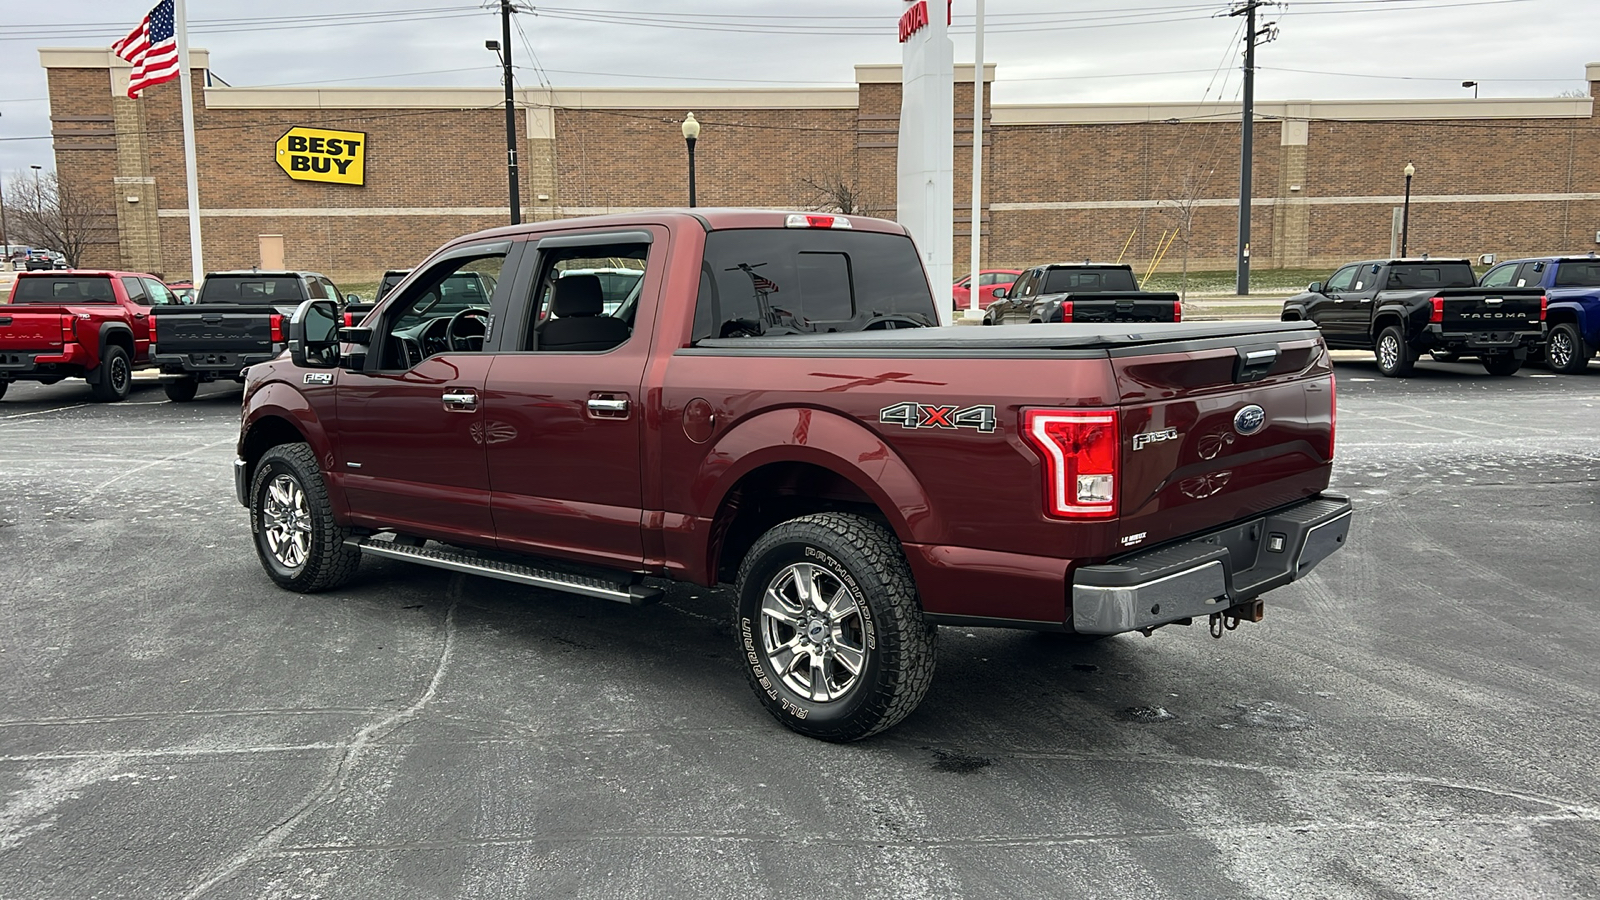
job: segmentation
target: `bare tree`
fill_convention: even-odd
[[[1181,176],[1180,183],[1167,192],[1167,196],[1159,202],[1159,206],[1169,212],[1181,233],[1182,245],[1182,263],[1180,281],[1180,297],[1186,300],[1187,290],[1187,274],[1190,260],[1192,231],[1198,203],[1214,170],[1210,168],[1200,171],[1201,167],[1192,164]]]
[[[799,181],[812,192],[810,202],[818,211],[830,211],[845,214],[867,215],[871,212],[866,192],[861,188],[858,181],[839,171],[827,175],[803,177]]]
[[[69,266],[79,267],[86,248],[91,244],[109,212],[97,207],[87,193],[75,190],[52,172],[41,177],[14,177],[6,189],[9,224],[13,232],[12,242],[25,242],[33,246],[57,251],[63,254]]]

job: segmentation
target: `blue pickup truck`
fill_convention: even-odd
[[[1551,370],[1567,374],[1581,374],[1587,370],[1589,361],[1600,345],[1600,259],[1592,254],[1584,257],[1549,257],[1520,259],[1500,263],[1489,270],[1479,282],[1482,287],[1539,287],[1544,289],[1548,298],[1547,321],[1548,332],[1544,348],[1544,358]]]

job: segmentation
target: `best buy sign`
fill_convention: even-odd
[[[365,133],[300,127],[294,127],[276,141],[276,162],[292,179],[358,185],[364,185]]]

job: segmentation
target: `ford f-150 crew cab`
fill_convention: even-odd
[[[1177,293],[1141,291],[1130,266],[1110,264],[1075,264],[1063,263],[1032,267],[1021,274],[1010,288],[996,292],[998,299],[988,309],[983,321],[987,325],[1046,323],[1177,322],[1182,320],[1182,300]]]
[[[1513,375],[1543,338],[1546,301],[1542,289],[1513,287],[1480,289],[1469,262],[1463,259],[1366,260],[1341,267],[1325,282],[1313,282],[1306,291],[1285,301],[1281,318],[1292,321],[1309,320],[1319,325],[1330,347],[1374,350],[1380,373],[1388,377],[1406,377],[1422,352],[1478,355],[1487,373],[1498,376]]]
[[[152,358],[163,374],[165,393],[174,403],[192,401],[200,384],[224,378],[243,382],[243,369],[281,353],[285,345],[284,324],[297,307],[306,299],[329,299],[343,306],[344,297],[329,279],[317,273],[281,271],[242,270],[208,273],[193,304],[162,313],[154,327]]]
[[[7,305],[0,307],[0,397],[12,381],[28,380],[51,384],[68,377],[82,377],[90,384],[95,400],[113,402],[125,399],[131,390],[133,368],[147,365],[150,346],[150,324],[158,309],[168,309],[178,301],[163,283],[148,274],[115,271],[17,272]]]
[[[1261,616],[1261,595],[1302,577],[1345,542],[1352,512],[1347,498],[1327,492],[1334,444],[1334,382],[1325,343],[1310,323],[1257,322],[937,329],[935,295],[905,229],[885,220],[812,214],[702,208],[523,224],[462,237],[442,247],[356,327],[342,327],[333,301],[307,301],[288,323],[289,353],[248,370],[235,475],[260,561],[271,580],[292,591],[322,591],[348,581],[365,554],[637,604],[661,596],[647,578],[737,586],[733,626],[743,667],[761,702],[790,729],[830,741],[864,738],[909,715],[930,685],[937,623],[1113,634],[1203,619],[1220,630]],[[477,273],[495,288],[481,307],[445,303],[438,288],[460,273]],[[610,316],[596,269],[621,265],[644,273]]]

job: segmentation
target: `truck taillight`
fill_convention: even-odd
[[[345,327],[355,327],[355,314],[347,311],[343,315],[343,322]]]
[[[273,314],[270,318],[270,340],[274,343],[279,343],[284,340],[283,333],[283,316],[280,314]]]
[[[849,229],[853,227],[849,219],[841,216],[806,214],[791,214],[786,217],[785,226],[791,228],[820,228]]]
[[[1182,301],[1175,301],[1173,308],[1173,322],[1181,322],[1183,319]]]
[[[72,342],[77,340],[76,331],[76,317],[73,315],[62,315],[61,320],[62,341],[67,342]]]
[[[147,318],[148,330],[148,338],[151,344],[155,343],[157,339],[157,316],[153,314]]]
[[[1333,459],[1337,420],[1337,396],[1336,377],[1330,375],[1329,381],[1330,389],[1330,422],[1328,460]]]
[[[1056,320],[1064,323],[1073,321],[1074,307],[1072,301],[1063,301],[1060,306],[1059,318]]]
[[[1045,508],[1048,515],[1061,518],[1109,518],[1117,515],[1117,477],[1120,460],[1120,436],[1117,411],[1113,409],[1089,410],[1035,409],[1025,411],[1022,436],[1039,454],[1045,467]]]
[[[1547,317],[1548,303],[1549,303],[1547,295],[1542,295],[1540,299],[1540,321],[1542,322],[1546,321]]]
[[[1443,324],[1444,302],[1444,297],[1436,296],[1430,299],[1431,308],[1429,319],[1430,324]]]

